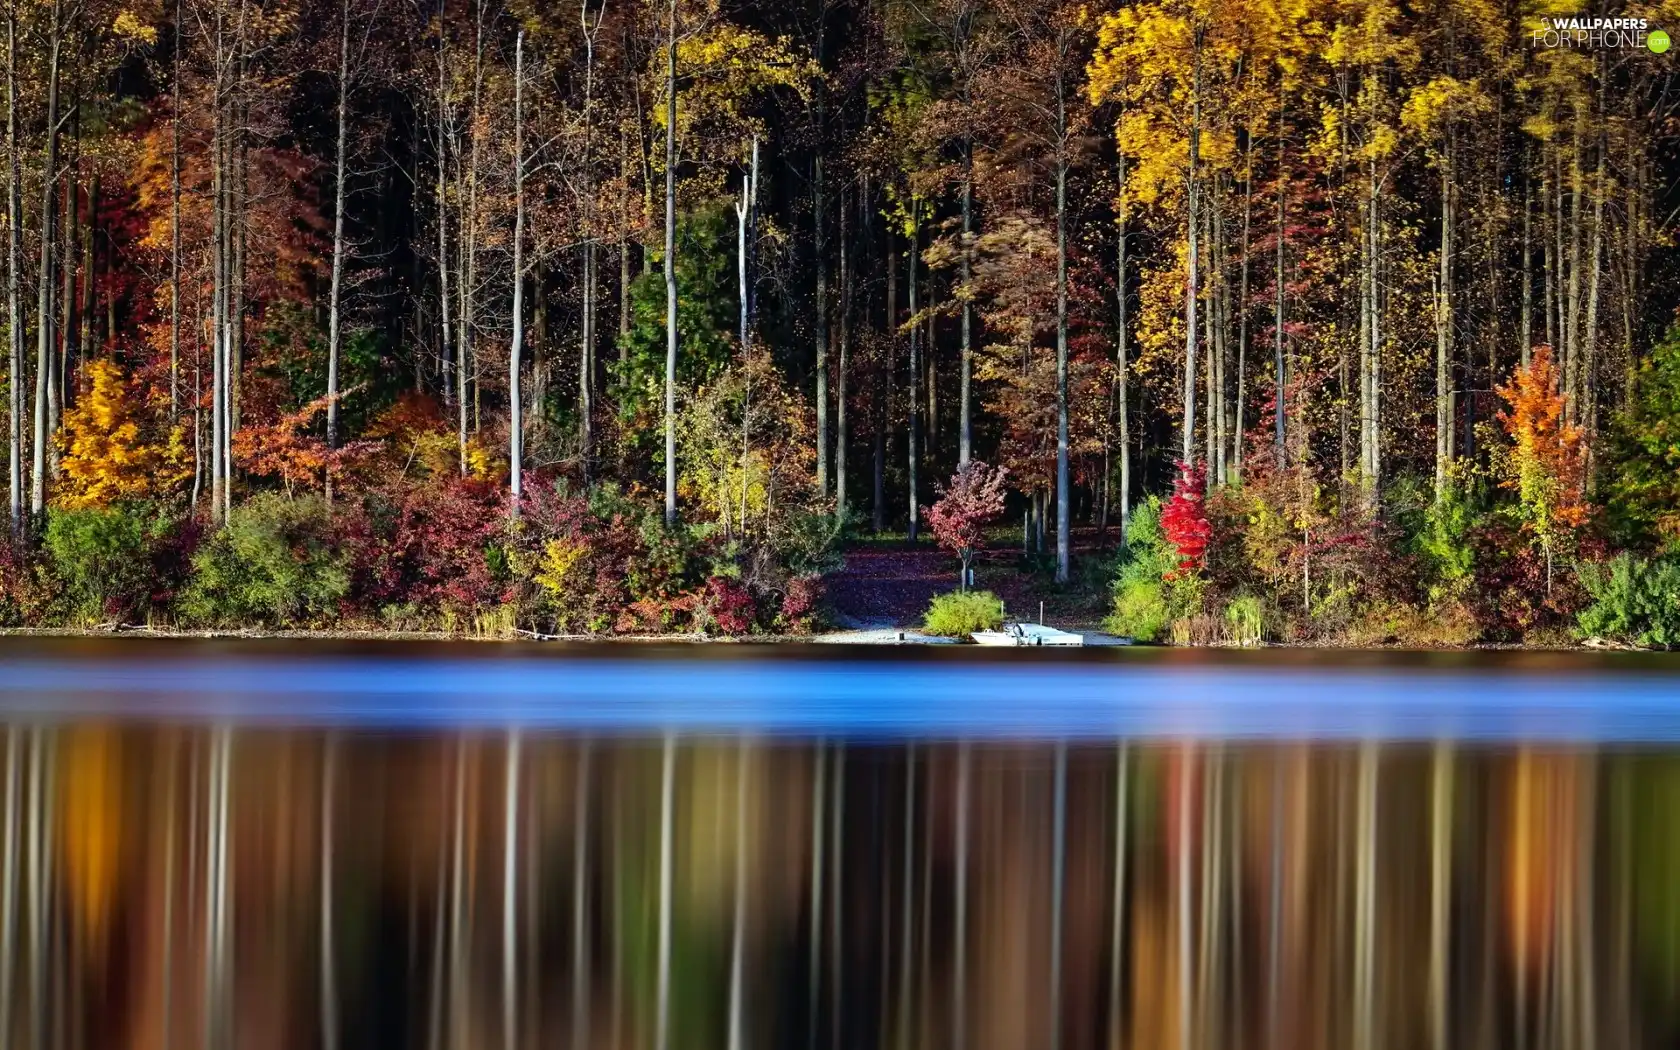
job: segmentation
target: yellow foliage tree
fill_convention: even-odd
[[[113,361],[103,357],[89,362],[83,370],[87,390],[67,413],[57,439],[61,455],[61,477],[54,503],[65,508],[102,507],[118,501],[159,497],[177,489],[190,475],[190,456],[181,427],[172,428],[164,442],[149,440],[136,411],[127,378]]]

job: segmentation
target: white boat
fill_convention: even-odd
[[[1008,623],[999,631],[978,631],[971,634],[975,643],[986,646],[1037,646],[1076,647],[1085,645],[1083,635],[1063,631],[1040,624],[1024,623]]]

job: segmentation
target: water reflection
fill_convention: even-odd
[[[793,742],[721,737],[584,738],[534,732],[452,734],[88,725],[15,725],[6,730],[0,921],[0,1040],[5,1046],[71,1048],[730,1048],[1329,1048],[1662,1046],[1680,1034],[1680,758],[1668,752],[1405,745],[1042,744]]]

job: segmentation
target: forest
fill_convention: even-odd
[[[1610,39],[1540,31],[1571,11],[1537,0],[1109,0],[651,0],[7,0],[5,308],[10,527],[0,549],[0,625],[434,629],[485,634],[804,634],[833,621],[830,586],[859,548],[927,551],[951,591],[1029,576],[1053,594],[1094,593],[1109,629],[1145,642],[1680,644],[1680,353],[1675,62],[1660,28],[1680,25],[1675,0],[1612,11],[1639,28]],[[1002,616],[985,593],[953,598],[957,635]]]

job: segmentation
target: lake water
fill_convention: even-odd
[[[1680,662],[1640,655],[880,651],[781,646],[558,647],[0,639],[0,1045],[65,1050],[120,1048],[607,1048],[611,1050],[1213,1048],[1534,1048],[1674,1046],[1680,1027]]]

